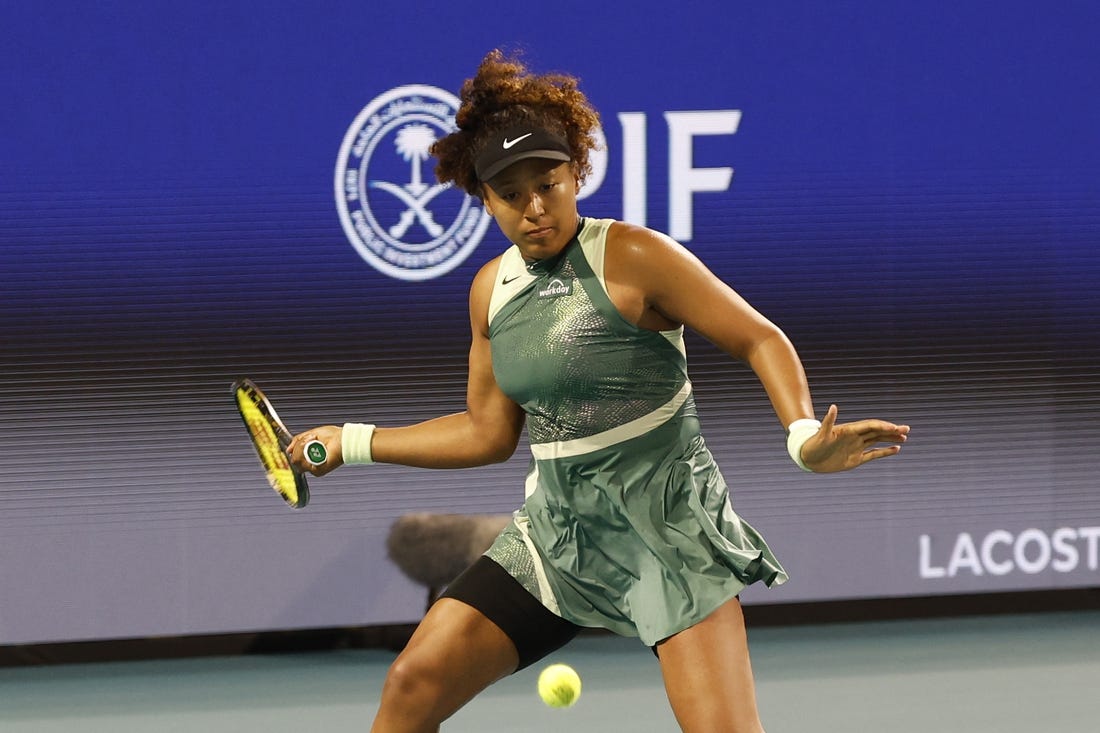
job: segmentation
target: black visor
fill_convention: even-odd
[[[504,130],[492,136],[478,156],[475,165],[476,172],[479,180],[486,181],[517,161],[530,158],[542,158],[561,161],[570,161],[572,156],[566,139],[544,129],[531,125],[517,125]]]

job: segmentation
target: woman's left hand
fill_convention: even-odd
[[[844,424],[837,424],[838,408],[832,404],[824,417],[819,431],[804,443],[801,450],[801,457],[808,468],[817,473],[839,472],[852,469],[870,461],[897,454],[906,440],[910,429],[908,425],[900,425],[877,419],[866,419]],[[877,446],[881,443],[889,443],[893,445]]]

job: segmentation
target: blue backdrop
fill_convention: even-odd
[[[268,389],[292,428],[353,420],[400,424],[463,408],[468,281],[506,242],[456,190],[417,200],[416,175],[431,184],[431,162],[402,157],[394,139],[406,121],[442,132],[445,118],[384,103],[442,104],[492,47],[520,48],[533,69],[573,72],[602,114],[607,153],[581,207],[587,215],[629,218],[672,233],[792,336],[806,362],[819,412],[835,401],[846,418],[877,416],[913,424],[913,439],[899,458],[840,476],[804,476],[785,458],[782,433],[751,373],[696,338],[688,344],[707,437],[734,488],[736,507],[767,536],[794,579],[780,590],[750,592],[749,603],[1093,586],[1100,571],[1100,511],[1090,455],[1100,436],[1097,386],[1100,154],[1094,30],[1100,15],[1092,3],[966,3],[944,8],[860,1],[753,7],[712,2],[646,2],[558,3],[552,14],[510,4],[424,8],[410,3],[54,3],[0,8],[0,426],[9,439],[8,465],[0,481],[0,643],[381,623],[416,619],[424,597],[385,557],[384,538],[393,520],[408,511],[508,512],[521,500],[524,449],[509,463],[469,472],[431,472],[384,466],[345,470],[316,483],[310,509],[290,513],[264,488],[229,400],[228,384],[246,373]],[[356,169],[376,236],[417,252],[459,235],[467,250],[431,276],[408,280],[376,267],[342,221],[341,176]],[[370,108],[392,127],[362,134]],[[410,193],[416,205],[375,185],[380,180]],[[423,221],[429,212],[447,231],[435,238]],[[374,151],[348,161],[347,150],[359,141]],[[408,84],[429,90],[418,98],[394,91]],[[416,213],[400,238],[390,227]]]

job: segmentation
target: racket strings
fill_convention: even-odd
[[[271,488],[280,494],[291,504],[297,504],[299,500],[297,487],[298,481],[285,453],[285,445],[270,418],[245,389],[237,391],[238,406],[256,449]]]

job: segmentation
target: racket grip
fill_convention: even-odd
[[[322,441],[316,440],[310,440],[304,447],[304,455],[306,459],[311,465],[318,466],[324,464],[327,459],[327,449]]]

